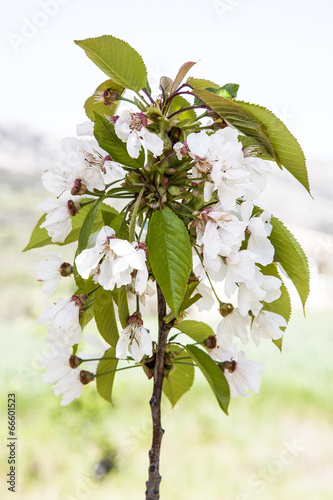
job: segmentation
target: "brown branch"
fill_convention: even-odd
[[[159,332],[154,373],[154,385],[152,397],[150,403],[153,427],[152,445],[149,454],[149,475],[146,484],[146,500],[156,500],[160,499],[159,488],[161,477],[159,473],[159,466],[161,443],[164,432],[161,426],[161,404],[162,390],[164,375],[164,362],[167,338],[173,322],[166,324],[163,319],[166,315],[166,303],[162,292],[157,283],[158,311]]]

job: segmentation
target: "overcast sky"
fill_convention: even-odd
[[[279,115],[301,143],[309,160],[332,160],[332,98],[333,78],[332,59],[333,37],[332,32],[333,4],[332,0],[167,0],[122,0],[118,2],[99,0],[15,0],[2,6],[1,27],[2,61],[1,96],[1,125],[26,125],[35,131],[42,131],[60,138],[75,133],[76,124],[84,121],[83,102],[106,77],[72,41],[105,34],[111,34],[127,41],[142,55],[153,78],[162,75],[174,77],[180,65],[189,60],[198,61],[190,75],[210,79],[220,84],[235,82],[240,84],[239,98],[266,106]]]

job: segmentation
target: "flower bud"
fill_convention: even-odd
[[[84,361],[78,357],[74,355],[71,355],[69,359],[69,363],[70,367],[74,369],[78,367],[78,366]]]
[[[215,348],[217,344],[217,340],[215,335],[212,335],[210,336],[204,340],[204,345],[209,349],[213,349]]]
[[[85,184],[82,183],[81,179],[76,179],[74,182],[74,184],[71,190],[71,194],[74,196],[78,195],[82,195],[86,192],[87,188]]]
[[[82,370],[80,372],[80,381],[83,385],[87,385],[89,383],[93,380],[94,380],[95,376],[94,374],[88,371]]]
[[[83,294],[79,294],[81,295],[72,295],[71,299],[79,306],[80,310],[82,310],[86,301],[87,301],[87,296]]]
[[[160,83],[159,88],[164,91],[167,96],[169,94],[173,84],[173,80],[170,78],[166,76],[162,76],[160,79]]]
[[[141,325],[142,327],[143,323],[142,316],[140,312],[137,311],[132,314],[132,315],[128,317],[128,324],[133,323],[137,323]]]
[[[179,196],[181,194],[181,190],[180,187],[173,185],[169,187],[168,188],[168,192],[173,196]]]
[[[78,212],[81,207],[79,202],[75,202],[72,200],[68,200],[67,204],[67,208],[69,213],[71,216],[75,216]]]
[[[221,303],[219,310],[220,313],[222,317],[226,317],[233,312],[234,308],[234,306],[230,303]]]
[[[169,175],[173,175],[177,173],[178,172],[177,169],[170,167],[171,168],[166,168],[165,171],[166,174]]]
[[[218,365],[222,371],[226,371],[225,370],[229,371],[229,373],[233,373],[236,369],[237,364],[235,360],[231,360],[233,361],[224,361],[223,363],[219,363],[219,365]]]
[[[73,272],[73,266],[70,264],[66,262],[65,262],[63,263],[62,263],[59,269],[59,271],[61,276],[66,277],[70,276]]]

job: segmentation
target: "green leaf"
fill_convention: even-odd
[[[240,101],[231,100],[214,94],[205,90],[195,90],[194,94],[202,101],[228,122],[246,135],[254,138],[259,141],[280,166],[283,165],[309,192],[309,187],[308,178],[304,155],[297,141],[287,128],[272,112],[261,106]]]
[[[219,87],[220,86],[214,83],[209,80],[190,77],[189,77],[186,82],[189,85],[194,89],[202,90],[203,89],[210,88],[214,88],[218,89]]]
[[[138,158],[136,160],[130,156],[127,151],[126,144],[118,138],[114,130],[114,125],[106,118],[95,113],[96,120],[95,118],[94,134],[101,148],[108,152],[112,159],[117,162],[122,164],[125,168],[128,167],[136,169],[143,167],[145,156],[142,148]]]
[[[112,292],[114,300],[118,308],[118,314],[120,322],[122,326],[122,328],[126,328],[128,325],[128,318],[130,315],[129,311],[128,304],[126,289],[125,285],[123,285],[123,286],[119,288],[115,288]]]
[[[270,140],[262,127],[260,122],[250,113],[238,105],[238,102],[214,94],[205,90],[195,90],[194,93],[197,97],[212,109],[220,116],[246,135],[253,137],[259,141],[271,155],[275,158],[275,152]]]
[[[115,374],[115,370],[117,369],[118,359],[107,359],[110,358],[115,358],[115,349],[116,348],[112,347],[106,351],[103,357],[100,361],[97,368],[97,374],[96,381],[97,390],[101,397],[112,404],[112,392]],[[99,375],[111,371],[113,373],[108,373],[104,375]]]
[[[119,212],[115,209],[104,204],[103,204],[101,208],[101,213],[103,220],[103,221],[106,226],[110,226],[110,225],[119,214]]]
[[[257,140],[252,137],[246,136],[241,134],[238,138],[240,142],[241,142],[243,146],[243,150],[247,148],[249,148],[252,150],[252,154],[265,160],[272,161],[274,161],[274,157],[273,157],[269,154],[264,146]]]
[[[74,42],[83,49],[88,57],[110,78],[119,85],[125,88],[131,89],[137,92],[147,85],[147,73],[145,65],[141,56],[126,42],[110,35],[105,35],[95,38],[91,38]]]
[[[222,371],[210,357],[209,355],[199,348],[193,345],[187,345],[186,349],[196,364],[200,369],[208,382],[216,398],[221,409],[228,415],[228,408],[230,400],[230,391],[228,383]]]
[[[105,290],[102,287],[95,291],[94,300],[94,314],[97,327],[104,340],[112,346],[115,347],[119,337],[118,329],[117,324],[113,302],[113,294],[111,291]]]
[[[174,327],[178,329],[187,335],[191,338],[196,342],[202,342],[210,336],[214,336],[215,333],[210,326],[202,322],[191,320],[186,320],[174,325]]]
[[[177,316],[185,295],[188,280],[192,267],[192,252],[188,233],[184,225],[178,217],[170,210],[156,211],[152,216],[149,223],[147,239],[148,249],[148,254],[153,273],[162,291],[166,301],[175,316]]]
[[[180,311],[184,311],[194,303],[201,298],[201,294],[197,294],[194,296],[198,298],[193,302],[194,297],[192,297],[193,294],[199,284],[199,281],[196,281],[192,282],[187,285],[187,289],[181,306]]]
[[[203,89],[208,91],[216,95],[219,95],[225,98],[231,99],[236,97],[238,92],[239,86],[238,84],[230,83],[219,88],[211,87],[210,87]],[[202,103],[203,104],[198,98],[195,98],[194,104],[198,105]]]
[[[176,96],[172,101],[168,113],[170,115],[179,110],[186,107],[190,106],[190,104],[187,100],[180,96]],[[191,121],[195,120],[197,116],[193,109],[191,110],[187,110],[182,113],[177,114],[177,120],[191,120]]]
[[[124,239],[129,241],[129,229],[128,225],[126,221],[126,214],[127,213],[123,212],[118,215],[110,222],[110,226],[115,232],[117,238]]]
[[[114,116],[115,113],[119,105],[120,100],[112,102],[110,106],[105,105],[103,99],[100,94],[103,94],[104,91],[109,90],[116,93],[121,96],[124,92],[125,89],[112,80],[110,79],[98,86],[94,94],[87,99],[84,106],[86,114],[90,120],[95,121],[95,113],[101,115]]]
[[[186,392],[189,391],[193,384],[195,372],[194,371],[194,364],[175,364],[175,368],[163,382],[163,391],[169,400],[173,408],[175,405]],[[172,345],[172,351],[179,352],[185,352],[178,346]],[[192,362],[189,360],[184,360],[188,363]],[[174,360],[177,361],[177,355]]]
[[[260,123],[272,144],[276,155],[276,161],[283,166],[310,192],[308,176],[304,154],[298,142],[280,119],[275,116],[272,112],[264,107],[258,105],[237,101],[237,104],[246,111],[251,113]]]
[[[82,329],[83,330],[88,323],[93,319],[94,315],[94,308],[92,305],[89,309],[85,310],[83,316],[81,317],[79,322]]]
[[[293,283],[297,290],[302,302],[304,308],[310,289],[310,276],[307,258],[302,248],[290,231],[286,228],[280,220],[272,216],[271,221],[273,228],[269,238],[275,249],[275,260],[277,260]]]
[[[88,205],[89,210],[84,220],[80,229],[78,245],[75,255],[74,262],[74,276],[77,286],[83,290],[85,294],[88,293],[87,287],[87,280],[85,280],[78,274],[75,262],[75,258],[87,247],[90,235],[93,230],[96,218],[99,213],[99,209],[103,199],[102,197],[94,201],[93,205]]]
[[[194,62],[187,62],[182,65],[177,74],[175,78],[171,88],[170,93],[171,94],[176,91],[176,90],[188,72],[196,63]]]
[[[40,226],[45,220],[45,213],[39,220],[36,225],[31,235],[28,245],[24,248],[23,252],[36,248],[42,247],[50,244],[54,244],[48,234],[45,228],[40,228]],[[79,211],[76,215],[71,217],[72,221],[72,230],[67,237],[64,243],[56,243],[57,245],[62,246],[73,242],[78,240],[83,222],[85,219],[92,205],[87,205],[82,208]],[[96,218],[96,220],[93,226],[93,232],[99,230],[103,226],[103,222],[101,216]],[[88,200],[81,200],[82,203]]]
[[[237,97],[237,94],[239,89],[239,85],[234,83],[230,83],[226,84],[222,87],[218,89],[217,94],[227,98],[233,98]]]
[[[104,198],[100,197],[100,198],[96,200],[93,204],[89,206],[90,209],[83,222],[80,233],[78,243],[76,254],[77,255],[83,251],[87,247],[90,235],[92,232],[97,215],[99,211],[100,206]]]

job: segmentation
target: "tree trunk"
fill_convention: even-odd
[[[161,478],[159,471],[159,466],[161,443],[164,432],[161,426],[161,400],[164,375],[164,362],[167,339],[172,323],[167,324],[162,320],[166,315],[166,303],[162,291],[157,284],[158,310],[159,333],[154,372],[154,385],[152,397],[150,403],[152,418],[152,445],[149,454],[149,475],[146,484],[146,500],[157,500],[160,498],[159,489]]]

